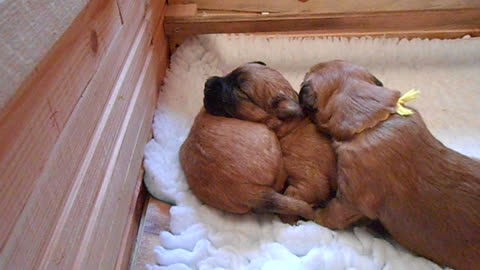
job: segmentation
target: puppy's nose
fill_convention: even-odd
[[[207,80],[205,83],[204,88],[205,86],[205,91],[206,91],[214,87],[214,85],[218,83],[220,79],[221,78],[217,76],[213,76],[208,79]]]

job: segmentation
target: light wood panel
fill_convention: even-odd
[[[134,260],[134,255],[137,242],[137,238],[141,225],[142,218],[148,197],[147,190],[143,182],[144,171],[142,166],[138,173],[138,176],[136,180],[137,185],[131,199],[131,205],[129,208],[129,220],[122,236],[122,241],[116,264],[114,268],[119,270],[122,269],[131,269],[131,266]],[[148,139],[152,137],[150,126],[147,128],[150,131],[147,135]]]
[[[32,1],[4,0],[0,2],[0,64],[0,104],[0,110],[13,95],[22,82],[34,69],[41,59],[46,55],[53,45],[61,36],[76,17],[84,8],[89,0],[66,0]]]
[[[195,4],[183,4],[179,5],[169,5],[167,11],[165,15],[165,17],[182,17],[195,16],[197,12],[197,5]]]
[[[471,31],[480,29],[480,9],[456,9],[452,10],[405,11],[329,14],[302,14],[280,15],[273,14],[267,15],[236,15],[209,16],[204,14],[190,17],[170,17],[166,19],[166,33],[173,36],[212,33],[236,33],[269,32],[313,31],[333,34],[359,32],[365,33],[376,32],[388,33],[395,32],[430,32]]]
[[[195,16],[185,16],[185,11],[176,17],[179,8],[174,5],[169,5],[167,9],[171,9],[170,16],[166,18],[166,32],[169,37],[169,45],[172,52],[187,38],[192,35],[214,33],[250,33],[274,35],[317,36],[341,36],[345,37],[360,36],[380,36],[406,38],[460,38],[466,35],[475,36],[480,36],[480,9],[425,10],[384,12],[365,12],[361,13],[355,12],[331,14],[308,14],[300,13],[263,15],[252,13],[225,11],[212,11],[198,10]]]
[[[2,144],[0,150],[0,164],[2,180],[0,215],[2,219],[0,269],[126,269],[137,222],[138,205],[141,201],[140,168],[144,146],[149,135],[160,75],[164,74],[167,64],[166,39],[156,38],[161,45],[153,45],[153,33],[164,9],[164,1],[92,1],[86,9],[69,29],[62,40],[39,68],[39,72],[26,83],[24,95],[18,97],[2,117],[0,123]],[[51,121],[49,111],[39,115],[53,99],[62,107],[62,116],[52,128],[42,123]],[[116,31],[109,35],[94,34],[85,24],[110,29],[111,17],[115,18]],[[25,149],[3,145],[4,138]],[[81,42],[83,32],[88,33],[88,42]],[[76,75],[87,77],[87,81],[76,81]],[[57,77],[48,72],[49,67],[57,70]],[[88,59],[89,52],[94,52],[94,62]],[[96,12],[104,12],[104,16],[96,17]],[[71,102],[63,97],[73,95]],[[101,59],[95,58],[101,49]],[[12,177],[4,182],[4,176]],[[16,132],[23,136],[13,136]]]
[[[171,206],[154,198],[149,196],[144,214],[143,214],[141,227],[138,233],[138,241],[132,265],[132,270],[148,270],[146,264],[155,264],[155,257],[154,250],[155,246],[160,245],[160,240],[159,235],[161,231],[169,231],[170,215],[169,211]]]
[[[80,149],[61,155],[62,159],[69,157],[82,165],[79,169],[68,170],[63,166],[58,176],[69,175],[72,180],[63,182],[70,191],[66,199],[66,206],[62,211],[51,241],[48,246],[46,258],[52,258],[62,254],[61,264],[55,260],[45,261],[44,269],[51,269],[56,265],[64,267],[70,265],[80,265],[83,260],[84,253],[89,250],[89,242],[98,237],[93,230],[101,231],[97,224],[97,218],[103,218],[111,220],[114,210],[105,205],[105,195],[112,187],[112,171],[115,165],[115,161],[118,157],[120,148],[127,124],[126,120],[130,118],[139,92],[134,90],[147,54],[148,35],[146,29],[148,24],[144,21],[117,80],[113,86],[103,85],[111,72],[117,72],[109,68],[110,62],[100,68],[98,80],[101,85],[92,84],[92,88],[87,90],[83,100],[77,105],[78,109],[72,115],[73,129],[64,130],[66,141],[59,141],[64,147],[68,147],[72,138],[86,146],[86,152],[83,156]],[[87,120],[82,127],[77,125],[81,122],[81,118]],[[136,133],[140,126],[132,126]],[[105,239],[102,244],[106,244],[107,235],[102,235]],[[111,60],[115,59],[116,53],[113,53]],[[109,89],[98,93],[99,89]],[[54,199],[50,204],[59,202]],[[114,184],[122,186],[122,182]],[[120,215],[113,219],[121,219]],[[107,207],[106,212],[100,211]],[[143,113],[137,113],[140,118]],[[96,126],[91,124],[96,122]]]
[[[0,220],[4,221],[0,231],[0,249],[4,248],[7,236],[10,232],[33,189],[65,124],[84,91],[91,81],[98,67],[104,58],[112,42],[122,26],[117,7],[115,1],[100,1],[94,0],[79,16],[65,33],[49,55],[36,69],[35,73],[27,80],[19,91],[21,94],[9,102],[0,118],[0,180],[0,205],[8,211],[0,211]]]
[[[413,10],[444,9],[480,7],[480,2],[476,0],[430,0],[426,1],[410,0],[372,0],[368,1],[348,0],[324,0],[320,1],[312,0],[265,0],[261,1],[253,0],[231,0],[227,1],[221,0],[168,0],[169,4],[188,4],[193,3],[197,4],[198,9],[215,10],[245,11],[252,12],[272,12],[295,13],[301,12],[320,13],[368,12],[379,11],[398,11]]]
[[[139,169],[135,190],[132,196],[128,215],[129,219],[127,224],[122,234],[123,238],[115,269],[132,269],[135,261],[136,251],[136,247],[138,243],[140,231],[143,227],[139,222],[145,212],[146,202],[148,201],[146,188],[143,183],[143,177],[144,173],[143,167]],[[157,86],[161,85],[169,63],[168,45],[163,26],[163,21],[165,12],[164,1],[157,1],[152,3],[152,10],[163,9],[162,14],[156,18],[152,16],[152,20],[155,31],[150,43],[153,45],[153,52],[151,68],[150,75],[144,82],[150,82]],[[154,96],[149,100],[150,104],[149,109],[143,122],[142,130],[146,131],[145,138],[151,138],[152,134],[151,124],[152,124],[155,105],[157,98],[158,91],[156,91]],[[146,141],[145,140],[137,150],[141,149],[141,153],[143,158],[143,152]],[[130,170],[135,171],[135,168],[130,168]]]
[[[474,29],[472,30],[461,30],[439,31],[402,31],[380,32],[350,32],[334,33],[330,33],[323,31],[303,31],[281,32],[274,32],[252,33],[253,35],[257,35],[269,37],[283,36],[292,37],[348,37],[346,38],[355,37],[363,37],[367,36],[372,37],[382,37],[393,38],[393,37],[410,39],[419,38],[423,38],[454,39],[461,38],[467,35],[474,37],[480,36],[480,29],[476,30]]]

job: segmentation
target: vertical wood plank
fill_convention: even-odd
[[[11,217],[8,230],[2,225],[2,233],[5,238],[1,244],[0,269],[83,269],[87,265],[94,268],[100,265],[105,269],[128,264],[122,261],[128,252],[128,242],[122,243],[122,234],[126,234],[135,227],[132,206],[138,199],[138,176],[144,145],[151,126],[157,83],[157,61],[146,61],[148,53],[151,60],[154,21],[158,21],[165,1],[153,0],[153,3],[137,2],[128,2],[128,8],[121,12],[121,1],[106,1],[101,4],[110,7],[108,14],[97,20],[90,18],[98,28],[109,27],[108,15],[115,17],[118,24],[117,31],[109,36],[103,35],[89,36],[88,50],[99,49],[101,44],[110,44],[103,49],[103,57],[98,62],[72,108],[50,140],[45,140],[44,133],[32,130],[30,121],[39,115],[30,116],[28,111],[7,111],[0,125],[7,126],[17,120],[16,126],[25,137],[12,138],[10,134],[3,134],[17,144],[29,144],[26,138],[33,137],[31,145],[39,145],[39,150],[32,155],[14,151],[2,144],[4,157],[12,156],[34,163],[38,168],[25,174],[23,180],[23,186],[9,186],[13,205],[21,203],[15,216],[13,211],[0,211],[1,216]],[[71,72],[68,51],[61,50],[45,68],[54,63],[59,64],[55,69],[60,72],[58,77],[49,77],[49,83],[55,89],[50,93],[53,97],[70,94],[79,85],[67,75]],[[29,104],[41,111],[43,103],[48,99],[43,94],[33,98],[28,90],[26,96],[15,101],[21,106]],[[22,168],[31,169],[30,164],[5,163],[0,159],[0,165],[17,175]],[[27,83],[33,87],[41,84],[48,72],[33,79]],[[76,41],[74,33],[81,33],[79,26],[72,26],[66,36],[71,37],[70,41]],[[80,70],[85,69],[83,59],[76,59]],[[145,80],[139,80],[145,66],[149,66],[147,75],[142,75]],[[63,84],[71,86],[64,91],[55,92]],[[46,160],[37,160],[37,153],[42,154]],[[91,8],[100,6],[93,0]],[[150,16],[145,16],[147,6],[150,10]],[[143,81],[142,88],[135,87]],[[67,48],[61,43],[58,48]],[[87,19],[81,17],[80,23]],[[10,184],[2,181],[1,185]]]
[[[0,219],[3,223],[0,232],[0,249],[4,248],[7,236],[11,231],[35,184],[46,163],[55,143],[75,105],[81,97],[84,90],[92,79],[99,64],[103,59],[114,38],[120,30],[121,24],[116,5],[111,1],[101,1],[93,0],[79,16],[55,46],[49,56],[36,68],[36,72],[27,80],[19,91],[20,95],[11,100],[0,117],[0,180],[0,205],[7,211],[0,211]]]
[[[4,0],[0,2],[0,64],[0,86],[0,111],[22,83],[34,69],[41,59],[46,56],[50,49],[61,36],[80,12],[85,8],[89,0],[66,0],[32,1]]]
[[[81,169],[71,171],[74,175],[73,186],[68,197],[57,227],[48,248],[49,252],[44,261],[44,269],[60,268],[75,265],[74,269],[79,265],[85,250],[82,241],[89,241],[94,228],[88,227],[90,219],[97,219],[98,209],[102,207],[102,201],[96,201],[97,196],[102,197],[109,184],[105,176],[114,151],[119,151],[114,149],[126,111],[127,105],[131,98],[134,86],[137,80],[147,53],[145,49],[148,39],[148,34],[146,30],[146,22],[144,22],[117,81],[115,86],[105,87],[98,85],[92,87],[90,101],[79,105],[79,112],[71,116],[79,119],[88,114],[92,115],[86,119],[94,119],[101,116],[88,147],[85,157],[76,155],[77,151],[73,153],[75,159],[83,159]],[[125,35],[131,37],[137,33],[135,28],[143,16],[140,13],[131,17],[137,19],[130,23],[132,27],[128,27],[130,22],[125,21]],[[102,95],[101,101],[109,95],[98,93],[98,89],[113,89],[107,103],[95,104]],[[107,63],[101,70],[103,74],[99,74],[99,82],[103,82],[108,73],[112,71],[108,68],[112,63]],[[104,114],[91,114],[92,107],[105,108]],[[88,134],[84,132],[80,133],[71,130],[71,136],[76,136],[80,138]],[[118,50],[113,50],[111,56],[112,61],[115,61]],[[139,5],[137,11],[143,12],[143,6]],[[63,144],[68,145],[70,141],[66,140]]]

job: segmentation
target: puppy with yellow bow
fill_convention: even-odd
[[[480,162],[465,156],[446,147],[432,136],[419,113],[413,109],[402,107],[416,92],[411,92],[406,97],[400,98],[400,92],[386,88],[363,67],[343,61],[332,61],[313,66],[305,77],[300,94],[300,102],[318,128],[332,137],[337,160],[338,192],[325,208],[317,210],[315,221],[331,229],[343,229],[362,217],[380,220],[392,237],[411,250],[436,262],[460,269],[478,269],[480,263]]]
[[[336,167],[335,158],[331,144],[330,139],[317,131],[315,126],[309,119],[305,117],[298,102],[298,95],[287,81],[280,73],[261,62],[255,62],[240,67],[223,77],[216,76],[209,79],[206,84],[206,90],[204,102],[207,112],[217,116],[230,117],[253,122],[264,123],[275,132],[279,139],[287,176],[287,187],[283,195],[306,202],[314,207],[318,206],[331,198],[336,188],[335,175]],[[283,222],[295,223],[300,217],[293,215],[281,215]],[[262,159],[263,154],[259,153],[258,159]]]

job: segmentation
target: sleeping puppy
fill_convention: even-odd
[[[211,115],[202,109],[195,120],[188,137],[181,147],[179,155],[181,164],[192,192],[199,200],[208,205],[231,213],[242,214],[250,212],[273,213],[302,216],[307,219],[314,219],[314,210],[310,205],[303,201],[282,195],[287,177],[284,167],[280,146],[275,134],[264,125],[235,119]],[[205,94],[208,95],[208,87]]]
[[[263,62],[254,62],[242,66],[223,77],[212,77],[206,82],[205,109],[213,115],[231,117],[254,122],[264,123],[270,128],[274,130],[279,138],[286,170],[288,175],[287,186],[284,195],[304,201],[313,206],[317,206],[324,201],[330,199],[335,188],[335,172],[336,166],[334,153],[329,138],[319,133],[313,123],[305,117],[298,103],[298,96],[286,79],[278,72],[268,67]],[[280,216],[284,222],[295,223],[299,218],[299,216]]]
[[[316,215],[316,222],[333,229],[342,229],[361,217],[366,216],[372,219],[379,219],[394,239],[413,251],[438,263],[443,264],[459,269],[478,269],[480,263],[480,162],[465,156],[446,147],[431,135],[418,111],[413,110],[413,115],[403,116],[396,114],[396,105],[401,93],[383,87],[381,82],[362,67],[344,61],[334,61],[315,65],[306,75],[300,95],[300,103],[309,114],[319,129],[331,135],[334,140],[334,147],[337,157],[337,172],[338,190],[335,198],[330,201],[326,208],[317,210]]]

